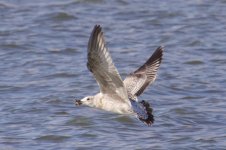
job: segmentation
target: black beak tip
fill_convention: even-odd
[[[76,103],[74,104],[78,106],[82,104],[81,100],[75,100],[74,102]]]

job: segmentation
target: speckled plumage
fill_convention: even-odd
[[[162,59],[163,47],[159,47],[154,53],[147,61],[147,62],[134,72],[131,73],[123,82],[116,68],[113,63],[112,59],[108,50],[105,43],[103,33],[100,26],[96,25],[93,30],[90,37],[88,44],[88,60],[87,65],[88,69],[92,72],[100,88],[100,92],[93,96],[88,96],[80,100],[76,100],[76,104],[83,104],[88,106],[97,108],[121,114],[132,114],[136,115],[139,119],[149,125],[153,123],[154,119],[152,114],[152,110],[147,102],[138,102],[138,96],[141,95],[148,85],[149,85],[154,81],[156,77],[157,71],[160,65]]]

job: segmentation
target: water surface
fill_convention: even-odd
[[[226,88],[225,84],[226,60],[226,2],[222,0],[215,1],[203,0],[180,1],[174,0],[170,1],[118,0],[113,1],[101,0],[68,0],[62,1],[40,0],[35,2],[26,0],[2,0],[0,4],[0,114],[0,149],[69,149],[168,149],[195,149],[199,150],[206,149],[220,150],[225,149],[226,129]],[[116,66],[123,78],[144,63],[158,46],[164,45],[165,49],[163,61],[159,71],[157,81],[139,98],[150,101],[154,109],[155,121],[153,127],[147,127],[135,118],[110,113],[86,107],[75,107],[73,103],[74,98],[82,98],[83,96],[95,94],[99,89],[91,74],[86,67],[86,52],[88,39],[94,24],[101,24],[105,33],[106,41]]]

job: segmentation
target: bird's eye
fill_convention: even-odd
[[[90,100],[90,98],[87,98],[87,100]]]

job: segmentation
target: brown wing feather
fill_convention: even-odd
[[[163,47],[161,46],[159,47],[158,47],[149,59],[139,68],[133,73],[130,74],[124,81],[124,83],[127,89],[129,96],[136,96],[134,97],[141,95],[149,84],[151,84],[155,80],[157,73],[157,71],[161,63],[162,59],[163,51]]]
[[[126,102],[128,98],[127,93],[122,80],[115,66],[114,65],[109,52],[105,43],[103,33],[100,26],[96,25],[93,30],[90,37],[88,44],[88,58],[87,67],[93,74],[96,80],[100,87],[100,91],[103,93],[114,95],[119,97]]]

